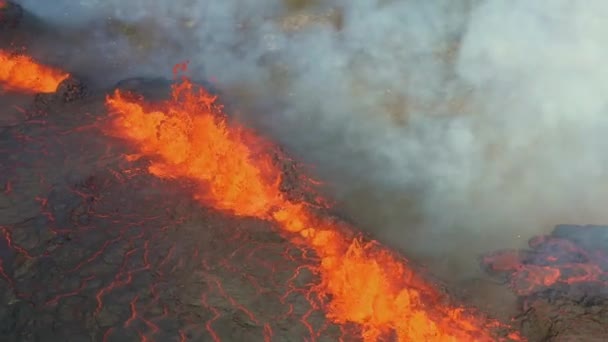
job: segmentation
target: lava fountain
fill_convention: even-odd
[[[3,90],[27,93],[54,93],[61,82],[69,77],[69,74],[62,71],[39,63],[29,56],[22,54],[12,53],[4,50],[0,50],[0,86]]]
[[[117,89],[105,99],[111,120],[105,133],[127,140],[138,152],[128,158],[146,157],[151,160],[148,169],[151,174],[166,179],[188,179],[197,184],[197,197],[203,204],[238,216],[253,217],[273,222],[293,242],[311,249],[319,256],[320,262],[316,270],[321,280],[311,295],[319,299],[328,319],[339,324],[355,324],[360,328],[363,341],[377,341],[389,338],[401,341],[505,341],[522,340],[518,333],[503,332],[502,337],[497,337],[496,330],[503,328],[500,323],[477,314],[471,310],[448,304],[444,295],[415,272],[408,262],[376,242],[364,240],[349,227],[335,220],[304,200],[289,198],[281,189],[281,171],[273,160],[273,154],[268,143],[247,129],[228,121],[215,97],[182,76],[172,87],[172,95],[169,100],[151,104],[141,97]],[[185,71],[186,64],[176,65],[175,74]]]

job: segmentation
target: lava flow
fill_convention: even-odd
[[[253,133],[236,125],[229,124],[213,96],[184,77],[172,87],[172,96],[170,100],[155,104],[146,103],[142,98],[117,90],[105,100],[112,117],[112,124],[107,133],[128,140],[138,148],[138,157],[150,157],[149,172],[161,178],[193,180],[200,187],[197,196],[205,205],[240,216],[254,217],[274,222],[297,243],[313,250],[321,260],[317,270],[321,281],[313,292],[325,301],[324,308],[327,318],[338,324],[357,323],[364,341],[377,341],[391,336],[400,341],[496,341],[490,330],[500,326],[498,322],[477,317],[467,310],[447,305],[442,295],[413,271],[406,262],[374,242],[366,242],[330,218],[320,214],[304,201],[289,199],[280,191],[281,174],[270,154],[251,148],[265,145]],[[518,340],[520,335],[513,333],[503,340]],[[186,70],[182,64],[176,71]]]
[[[569,291],[572,286],[580,286],[604,288],[608,285],[608,254],[604,244],[600,243],[608,228],[596,226],[558,226],[551,235],[535,237],[528,242],[531,250],[523,251],[504,250],[492,253],[483,258],[483,262],[493,273],[505,273],[509,278],[512,289],[520,296],[526,296],[541,292],[548,289]],[[580,237],[589,237],[584,240]]]
[[[12,53],[0,49],[0,87],[5,90],[27,93],[50,93],[55,92],[59,84],[64,80],[69,77],[69,74],[48,66],[42,65],[27,55]]]

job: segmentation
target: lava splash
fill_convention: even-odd
[[[126,140],[137,148],[137,154],[128,157],[150,159],[148,170],[153,175],[167,179],[189,179],[198,185],[197,198],[207,206],[243,217],[254,217],[273,222],[294,242],[313,250],[320,259],[317,272],[321,280],[309,297],[319,299],[328,319],[339,324],[355,324],[360,328],[363,341],[377,341],[389,338],[400,341],[476,341],[521,340],[517,333],[511,333],[507,337],[497,338],[493,331],[501,326],[498,322],[484,318],[467,309],[446,304],[446,298],[430,284],[415,273],[408,263],[377,243],[364,240],[355,234],[352,229],[322,213],[306,201],[289,198],[281,189],[281,170],[277,167],[268,143],[243,127],[228,121],[215,97],[184,77],[172,86],[172,98],[161,103],[148,103],[143,98],[118,90],[107,97],[106,102],[112,120],[106,133]],[[175,72],[185,71],[185,65],[178,65]]]
[[[0,49],[0,86],[3,90],[27,93],[54,93],[61,82],[69,77],[69,74],[54,68],[40,64],[29,56],[21,54],[11,53]]]

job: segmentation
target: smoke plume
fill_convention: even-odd
[[[608,45],[602,44],[608,32],[606,1],[448,0],[427,1],[369,0],[269,0],[247,1],[228,0],[142,1],[95,0],[42,2],[37,0],[21,0],[25,8],[57,29],[68,44],[64,48],[55,41],[55,57],[84,73],[96,70],[100,79],[109,84],[127,76],[169,76],[172,64],[188,59],[195,78],[213,82],[234,115],[272,136],[313,169],[346,217],[381,240],[404,250],[411,257],[431,263],[436,271],[447,276],[468,276],[476,266],[474,256],[490,249],[515,246],[559,223],[608,223],[606,175],[608,141],[602,136],[608,127],[607,105],[608,71],[601,66],[608,57]]]

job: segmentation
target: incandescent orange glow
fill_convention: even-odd
[[[8,2],[5,0],[0,0],[0,9],[4,9],[4,8],[8,7]]]
[[[25,55],[19,55],[0,50],[0,87],[6,90],[23,92],[28,93],[50,93],[55,92],[59,84],[69,76],[69,74],[53,68],[39,64],[30,57]]]
[[[498,322],[473,315],[470,311],[448,305],[442,295],[420,277],[416,275],[406,262],[375,242],[365,242],[354,235],[350,229],[321,214],[306,203],[288,199],[280,190],[281,175],[270,154],[254,150],[260,140],[250,132],[227,121],[214,97],[185,78],[173,86],[172,99],[156,104],[147,103],[141,98],[117,90],[105,100],[113,120],[107,133],[127,140],[134,144],[138,150],[138,155],[151,158],[149,172],[162,178],[185,178],[193,180],[200,185],[199,199],[209,206],[241,216],[250,216],[274,222],[297,243],[302,244],[316,252],[321,261],[317,271],[321,280],[315,290],[325,301],[326,317],[337,324],[354,323],[360,326],[363,341],[376,341],[394,338],[399,341],[476,341],[521,340],[518,334],[514,333],[502,339],[492,335],[491,330],[500,326]]]
[[[521,254],[512,250],[497,251],[488,255],[483,258],[483,263],[495,272],[509,274],[512,289],[520,296],[528,296],[547,289],[557,284],[571,285],[581,283],[594,284],[602,286],[608,286],[607,273],[602,266],[606,264],[606,257],[600,252],[589,253],[567,239],[542,236],[530,240],[530,247],[535,248],[542,246],[542,250],[533,261],[541,263],[537,265],[525,259],[526,253]]]

